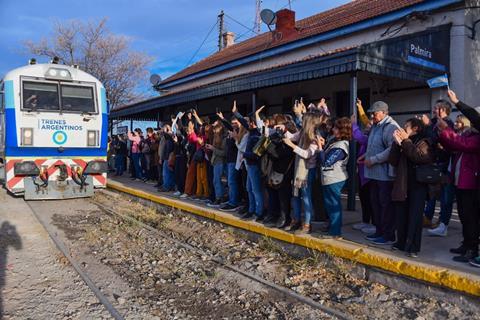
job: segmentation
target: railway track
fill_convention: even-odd
[[[167,234],[153,227],[127,215],[121,214],[102,204],[96,201],[92,200],[90,201],[107,214],[121,219],[127,222],[135,224],[161,238],[171,242],[180,247],[190,251],[200,257],[207,257],[208,260],[216,264],[227,271],[233,272],[241,276],[258,283],[270,289],[272,289],[278,292],[285,297],[288,297],[301,303],[309,306],[339,319],[354,319],[354,317],[341,311],[335,309],[324,305],[308,297],[301,295],[290,289],[276,284],[253,274],[240,269],[198,248],[194,247],[189,244],[174,238]]]
[[[120,313],[106,297],[101,291],[95,284],[86,272],[84,272],[80,264],[71,256],[67,247],[63,241],[58,237],[57,233],[51,225],[35,210],[30,201],[25,201],[35,217],[44,228],[47,232],[52,240],[55,244],[59,251],[63,254],[70,264],[85,283],[92,292],[115,320],[124,320],[124,317]]]

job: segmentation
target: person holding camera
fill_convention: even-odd
[[[323,122],[323,118],[320,113],[306,112],[302,118],[302,130],[294,134],[287,134],[283,140],[285,144],[291,148],[296,155],[294,166],[293,193],[293,202],[294,216],[290,225],[285,230],[292,231],[300,229],[302,233],[310,233],[310,223],[313,212],[312,193],[312,189],[316,174],[316,154],[319,149],[316,136],[316,132]],[[304,218],[302,222],[302,201],[304,209]]]

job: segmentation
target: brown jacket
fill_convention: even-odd
[[[388,161],[392,166],[396,167],[396,175],[393,186],[392,195],[392,201],[405,201],[407,197],[408,188],[411,188],[418,184],[415,177],[415,165],[433,163],[434,159],[434,151],[432,147],[432,144],[429,139],[422,136],[413,136],[412,139],[404,140],[400,147],[395,141],[392,145]]]

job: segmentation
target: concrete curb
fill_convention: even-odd
[[[379,250],[346,240],[340,239],[324,239],[303,235],[297,235],[277,229],[265,227],[261,224],[251,221],[243,221],[229,214],[212,209],[178,200],[153,194],[128,187],[121,183],[109,180],[107,184],[108,188],[129,194],[141,198],[182,210],[229,225],[289,243],[320,251],[331,255],[347,259],[367,266],[374,267],[400,275],[427,282],[432,284],[478,296],[480,296],[480,281],[474,279],[467,273],[448,268],[437,267],[420,262],[389,255]]]

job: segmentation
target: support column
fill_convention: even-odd
[[[349,174],[348,185],[348,189],[347,210],[351,211],[355,211],[357,182],[356,164],[357,152],[356,143],[353,139],[350,142],[350,152],[348,168]],[[357,82],[357,72],[351,73],[350,82],[350,102],[349,107],[350,114],[357,115],[357,110],[356,105],[358,85]]]
[[[255,112],[256,110],[256,92],[255,90],[252,94],[252,112]]]
[[[133,119],[131,119],[130,122],[130,131],[133,131]]]
[[[158,129],[160,126],[160,114],[161,113],[157,112],[157,124],[156,128]]]

